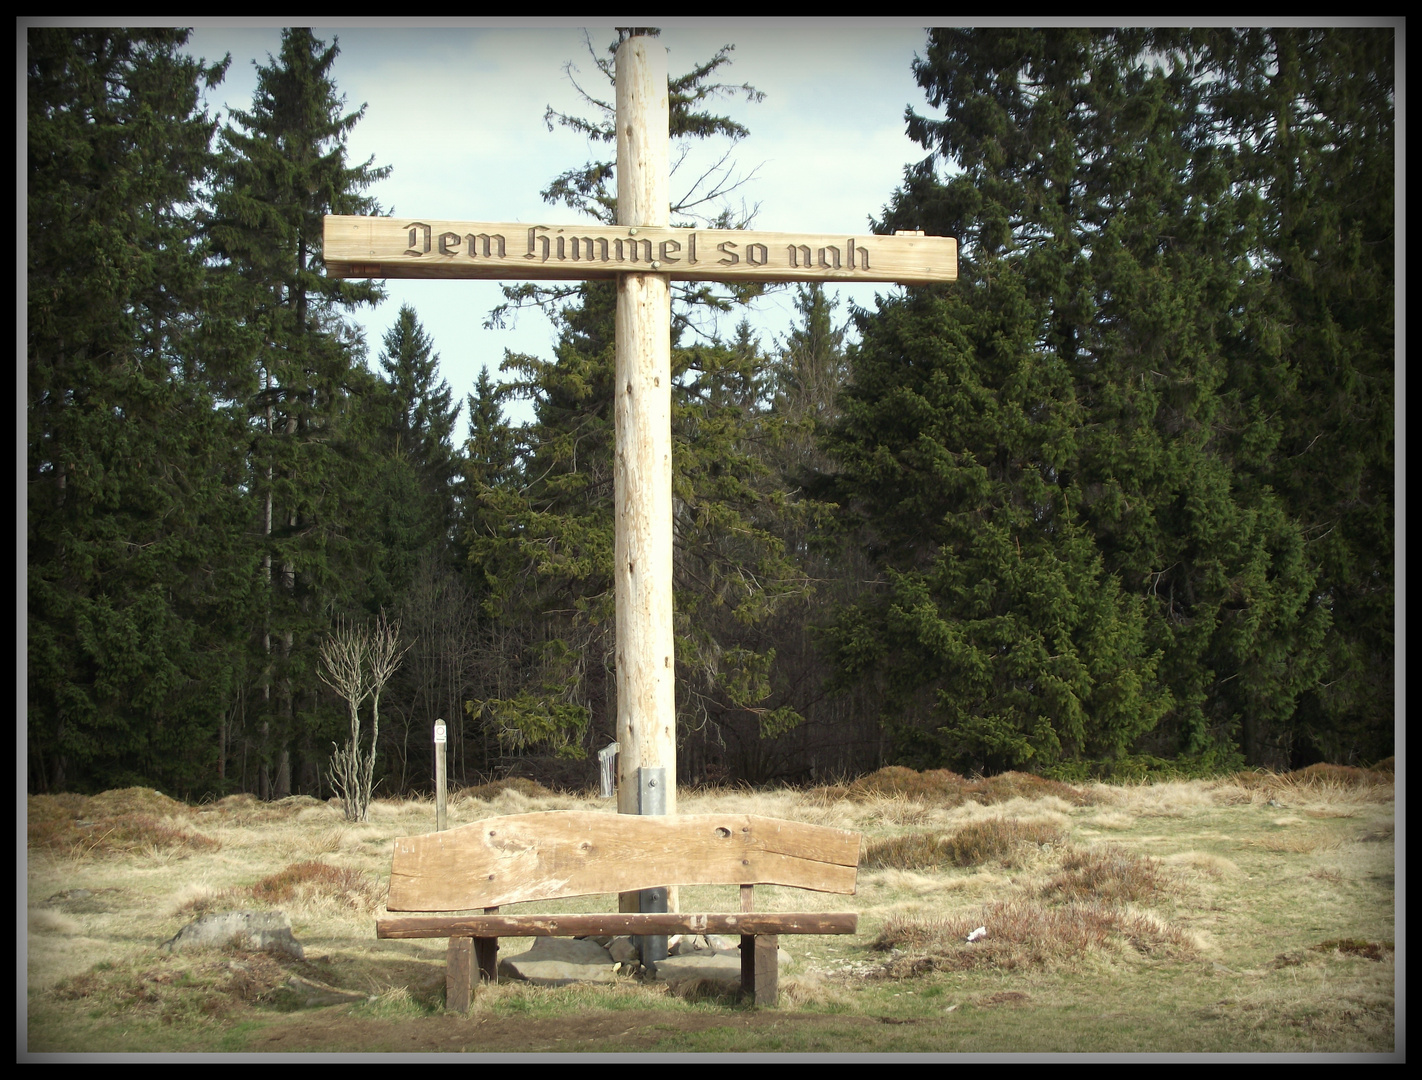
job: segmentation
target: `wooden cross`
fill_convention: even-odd
[[[325,218],[324,259],[328,275],[345,278],[617,279],[615,388],[615,610],[619,813],[639,813],[638,770],[664,769],[665,789],[658,812],[674,815],[676,765],[672,588],[673,574],[671,442],[670,285],[671,280],[893,282],[917,285],[957,280],[957,240],[919,235],[836,236],[669,227],[669,110],[666,53],[654,36],[636,30],[622,41],[616,53],[617,226],[438,221],[429,219],[329,216]]]

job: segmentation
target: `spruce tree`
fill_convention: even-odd
[[[1218,128],[1239,146],[1233,179],[1257,192],[1263,211],[1263,260],[1269,271],[1273,334],[1250,343],[1253,349],[1275,351],[1289,361],[1289,377],[1265,388],[1283,431],[1266,473],[1304,533],[1303,557],[1319,576],[1315,590],[1330,619],[1322,673],[1304,692],[1288,729],[1296,764],[1320,759],[1367,763],[1392,753],[1394,690],[1395,477],[1393,420],[1395,405],[1395,31],[1386,28],[1199,31],[1189,39],[1201,69],[1208,73],[1209,98]]]
[[[32,28],[27,31],[27,661],[29,784],[31,790],[93,789],[142,783],[193,796],[220,786],[225,718],[243,678],[243,625],[250,616],[253,566],[241,540],[249,518],[241,502],[243,417],[229,402],[248,387],[247,372],[228,368],[206,337],[217,281],[198,236],[195,208],[213,165],[209,148],[215,125],[200,108],[200,94],[220,80],[227,64],[207,65],[179,53],[187,34],[170,30],[120,31]]]
[[[379,361],[381,386],[370,411],[371,436],[366,448],[382,489],[371,512],[380,520],[380,580],[374,599],[377,605],[392,605],[412,580],[416,568],[427,556],[447,564],[452,554],[451,533],[454,526],[455,478],[459,468],[451,437],[459,410],[446,383],[438,378],[439,359],[413,308],[403,305],[385,339]]]
[[[1329,614],[1317,601],[1317,569],[1305,556],[1305,531],[1269,481],[1283,426],[1274,392],[1296,377],[1291,357],[1279,350],[1277,307],[1267,269],[1266,197],[1238,179],[1238,144],[1220,134],[1208,70],[1188,38],[1137,31],[935,31],[915,72],[942,119],[909,114],[909,132],[936,155],[909,172],[882,225],[960,236],[965,253],[959,295],[894,305],[867,336],[841,446],[850,488],[872,511],[884,559],[902,575],[936,563],[938,579],[894,577],[880,615],[953,658],[936,676],[904,687],[904,711],[939,728],[951,749],[971,729],[1014,748],[1011,759],[1120,753],[1130,746],[1228,759],[1239,748],[1253,763],[1286,763],[1296,702],[1319,679]],[[957,640],[977,613],[1018,619],[1020,630],[978,640],[966,654]],[[867,657],[890,648],[883,633],[863,631],[854,617],[844,643]],[[1046,577],[1023,592],[1017,545],[1025,568],[1072,567],[1056,586]],[[1041,633],[1094,611],[1071,635],[1075,655]],[[1023,694],[1045,703],[1051,733],[1038,736]],[[921,619],[946,603],[954,616],[938,625]],[[942,329],[926,336],[901,322],[907,316]],[[941,155],[962,170],[945,180],[935,164]],[[1052,688],[1064,677],[1080,707]],[[940,537],[940,523],[962,525]]]
[[[256,694],[261,703],[255,727],[259,793],[277,797],[293,791],[292,757],[299,754],[296,786],[315,793],[327,738],[306,720],[323,715],[315,672],[317,643],[335,614],[360,607],[376,560],[376,542],[356,528],[368,505],[361,474],[364,455],[360,402],[377,394],[376,380],[364,367],[363,344],[342,315],[352,305],[377,302],[383,293],[376,283],[328,278],[322,270],[321,247],[324,214],[378,214],[378,204],[363,193],[389,170],[346,161],[346,140],[365,110],[347,113],[330,74],[339,48],[319,41],[306,29],[283,30],[280,55],[258,69],[258,86],[250,111],[234,110],[222,134],[223,158],[208,236],[239,279],[229,298],[231,317],[243,332],[261,387],[248,401],[253,440],[248,489],[257,515],[266,614],[252,636],[264,673]]]

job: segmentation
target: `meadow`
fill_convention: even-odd
[[[346,823],[338,806],[302,796],[267,804],[243,795],[191,807],[148,789],[28,798],[26,1043],[29,1052],[479,1051],[722,1052],[1395,1052],[1395,779],[1390,760],[1373,771],[1322,764],[1289,774],[1256,773],[1135,785],[1065,784],[1013,772],[986,779],[890,767],[850,783],[811,788],[682,790],[680,811],[757,813],[862,831],[859,893],[847,898],[768,889],[764,906],[859,911],[857,936],[789,939],[779,1007],[759,1010],[708,984],[678,990],[628,977],[613,984],[547,988],[509,982],[480,989],[468,1016],[444,1012],[444,941],[377,941],[393,838],[434,830],[432,802],[375,800],[368,823]],[[306,953],[302,961],[232,948],[169,954],[159,946],[200,913],[235,909],[284,911]],[[612,802],[513,779],[459,791],[450,802],[451,827],[498,814],[548,809],[612,809]],[[736,910],[733,889],[682,889],[684,909]],[[616,900],[591,897],[589,911]],[[527,944],[504,940],[505,955]]]

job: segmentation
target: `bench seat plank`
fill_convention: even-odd
[[[669,885],[772,884],[799,887],[821,892],[854,893],[860,843],[859,833],[751,815],[711,814],[664,817],[569,811],[509,816],[395,841],[388,911],[455,911],[602,893],[622,893]]]
[[[683,913],[611,913],[539,915],[408,916],[377,921],[377,937],[388,939],[429,938],[460,936],[479,938],[551,936],[555,937],[649,935],[685,933],[747,935],[816,934],[854,934],[857,930],[857,913],[764,913],[693,914]]]

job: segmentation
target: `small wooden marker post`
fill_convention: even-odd
[[[447,729],[443,719],[438,719],[435,724],[433,733],[435,756],[436,804],[437,831],[445,831],[447,827],[447,796],[446,763]]]
[[[672,616],[670,285],[671,280],[896,282],[910,285],[951,282],[957,279],[957,240],[911,233],[891,236],[838,236],[669,227],[669,107],[666,56],[653,31],[635,29],[624,33],[615,57],[618,212],[617,226],[446,221],[416,218],[325,217],[324,263],[333,278],[617,279],[615,389],[615,590],[618,775],[618,812],[642,813],[639,778],[660,769],[665,779],[655,813],[676,814],[675,676]],[[622,911],[638,911],[638,894],[622,896]]]

